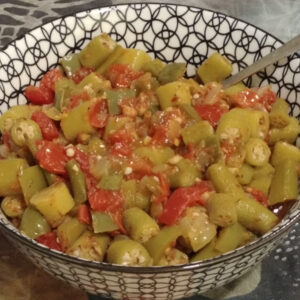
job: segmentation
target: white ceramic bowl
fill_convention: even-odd
[[[10,106],[27,103],[22,91],[29,84],[35,84],[48,69],[57,65],[60,58],[67,54],[80,50],[94,36],[102,32],[108,33],[122,45],[146,50],[152,55],[167,62],[176,61],[185,61],[188,65],[188,75],[192,76],[195,68],[209,55],[216,51],[227,56],[233,63],[235,72],[243,68],[281,45],[281,42],[271,35],[247,23],[219,13],[192,7],[160,4],[134,4],[96,9],[59,19],[30,31],[21,38],[13,42],[0,52],[0,113],[5,112]],[[0,210],[0,229],[15,246],[37,266],[56,277],[90,293],[121,299],[175,299],[200,293],[225,284],[246,272],[265,257],[284,238],[299,216],[299,202],[292,207],[288,214],[272,231],[243,247],[218,257],[201,262],[178,266],[164,267],[124,267],[75,258],[47,248],[24,236],[12,225]],[[300,57],[296,54],[289,59],[270,67],[247,81],[249,86],[269,84],[278,95],[287,99],[291,106],[291,114],[299,118],[300,90]]]

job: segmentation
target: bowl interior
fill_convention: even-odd
[[[48,69],[57,65],[61,56],[81,50],[91,38],[104,31],[125,47],[133,47],[145,50],[153,56],[168,62],[175,61],[187,63],[187,75],[192,77],[195,73],[195,67],[202,63],[209,55],[215,52],[219,52],[227,57],[233,64],[235,72],[254,62],[282,44],[278,39],[254,26],[237,19],[215,12],[192,7],[176,5],[142,4],[132,4],[96,9],[61,18],[33,30],[13,42],[0,52],[0,114],[4,113],[11,106],[27,103],[23,93],[25,87],[30,84],[35,84]],[[287,59],[285,59],[262,71],[247,80],[249,86],[271,85],[272,89],[291,104],[291,114],[299,119],[300,115],[299,101],[300,97],[300,56],[296,54]],[[289,228],[295,221],[299,212],[299,206],[295,205],[290,213],[284,218],[282,222],[264,237],[242,248],[244,252],[249,251],[259,243],[266,242]],[[30,241],[19,233],[7,220],[0,210],[0,228],[18,237],[22,242],[30,244],[47,253],[64,256]],[[73,262],[79,260],[74,258],[68,258]]]

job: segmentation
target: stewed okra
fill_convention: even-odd
[[[186,65],[182,63],[165,63],[158,59],[153,59],[144,51],[124,48],[104,33],[91,40],[83,50],[62,58],[59,67],[48,71],[37,86],[27,86],[24,93],[30,104],[11,107],[0,118],[1,141],[0,148],[0,193],[2,211],[22,233],[48,247],[80,258],[131,266],[161,266],[188,263],[210,258],[235,249],[268,232],[279,222],[269,206],[298,198],[298,178],[300,159],[300,150],[293,145],[300,131],[298,120],[289,115],[289,107],[286,101],[277,97],[270,87],[248,88],[241,83],[224,90],[219,82],[231,74],[232,67],[229,61],[218,53],[213,54],[197,69],[195,79],[184,78]]]

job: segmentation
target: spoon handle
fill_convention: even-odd
[[[300,49],[300,34],[288,42],[284,44],[275,50],[244,69],[236,74],[226,79],[222,83],[223,87],[226,88],[233,85],[250,76],[254,74],[260,70],[278,61],[282,58],[286,57]]]

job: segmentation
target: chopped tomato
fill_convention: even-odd
[[[205,199],[202,198],[204,193],[213,190],[207,181],[201,181],[200,183],[190,187],[177,188],[171,195],[167,200],[164,206],[163,213],[159,218],[159,222],[169,226],[175,224],[184,213],[186,208],[197,204],[201,205],[205,205]]]
[[[244,188],[246,189],[244,190],[248,193],[261,204],[266,207],[268,206],[268,198],[266,194],[259,190],[251,187]]]
[[[222,115],[228,111],[228,108],[226,107],[220,106],[220,104],[199,104],[195,106],[195,109],[202,119],[208,121],[214,128],[217,126],[220,119]]]
[[[36,122],[39,126],[40,128],[44,139],[49,140],[51,140],[58,137],[59,135],[58,131],[55,124],[44,112],[40,111],[37,111],[32,114],[31,119]]]
[[[58,240],[56,232],[52,231],[48,232],[43,235],[39,236],[36,240],[38,242],[50,248],[55,250],[62,251],[62,249],[61,245]]]
[[[125,156],[130,156],[132,152],[131,146],[133,139],[132,135],[126,129],[122,128],[117,131],[109,135],[108,140],[108,144],[111,145],[111,154],[115,156],[120,156],[118,155]]]
[[[71,97],[70,101],[69,101],[67,106],[66,111],[68,111],[74,108],[83,102],[86,101],[90,100],[90,96],[87,91],[83,91],[82,93],[78,94],[75,95]]]
[[[55,89],[55,84],[58,80],[63,78],[63,76],[62,72],[58,69],[53,69],[45,73],[40,82],[40,86],[41,88],[50,89],[53,93]]]
[[[29,85],[31,86],[27,86],[24,93],[26,98],[27,98],[30,103],[37,105],[49,104],[53,103],[54,99],[54,94],[50,89],[33,86]]]
[[[144,73],[142,72],[133,71],[128,65],[118,64],[112,64],[108,69],[106,73],[106,77],[111,81],[113,87],[116,88],[126,88],[130,87],[131,83],[138,78]]]
[[[79,83],[87,76],[94,71],[92,70],[94,69],[87,67],[82,67],[76,71],[72,76],[73,81],[77,84]]]
[[[167,127],[162,125],[156,127],[153,135],[151,140],[151,144],[156,145],[163,145],[167,140]]]
[[[269,89],[267,89],[260,97],[260,103],[262,103],[265,108],[269,111],[271,110],[273,104],[276,100],[277,99],[277,95],[272,91]]]
[[[101,128],[105,127],[107,122],[108,116],[108,111],[107,104],[105,99],[99,99],[92,105],[89,111],[89,121],[92,126],[97,128]]]
[[[84,204],[80,204],[78,208],[78,219],[81,223],[89,225],[91,224],[91,218],[89,209],[88,205]]]
[[[246,89],[232,96],[231,101],[237,106],[243,108],[256,107],[259,103],[260,97],[253,91],[249,89]]]
[[[195,144],[191,143],[190,142],[187,146],[187,151],[184,155],[185,158],[193,160],[196,159],[196,155],[197,155]]]
[[[147,175],[153,175],[153,167],[150,161],[140,158],[138,158],[133,161],[132,162],[130,166],[132,169],[132,173],[127,176],[127,178],[128,180],[133,179],[139,180],[143,177]]]
[[[38,149],[36,153],[36,158],[38,161],[40,166],[47,170],[48,171],[55,174],[59,174],[63,175],[67,173],[65,166],[69,158],[66,155],[64,147],[53,142],[44,140],[38,143]]]

